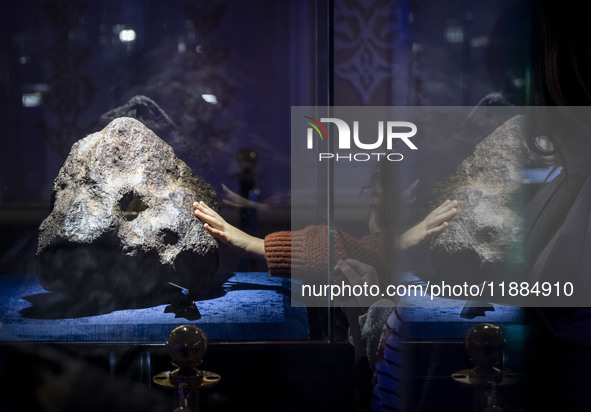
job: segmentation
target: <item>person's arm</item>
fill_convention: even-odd
[[[220,215],[203,202],[196,202],[193,206],[195,215],[203,221],[205,229],[215,237],[224,243],[229,245],[239,253],[266,259],[271,272],[275,272],[281,276],[287,276],[294,267],[304,272],[315,273],[326,269],[328,240],[326,227],[318,226],[313,226],[294,232],[278,232],[267,236],[269,250],[266,250],[266,241],[248,234],[226,222]],[[334,238],[335,255],[337,259],[345,259],[352,258],[362,261],[370,261],[378,269],[382,270],[383,259],[381,255],[380,238],[375,236],[367,236],[359,240],[341,231],[335,231]],[[400,236],[397,247],[404,249],[414,246],[444,230],[448,226],[447,221],[457,213],[457,201],[446,201],[431,213],[421,222]]]
[[[193,203],[194,214],[204,222],[204,228],[216,238],[235,249],[238,253],[255,257],[264,258],[265,254],[264,245],[264,240],[250,235],[228,223],[216,212],[202,201]]]

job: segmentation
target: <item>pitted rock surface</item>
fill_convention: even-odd
[[[141,299],[175,290],[168,282],[172,282],[197,293],[206,286],[218,267],[218,244],[192,212],[192,202],[201,200],[217,208],[214,189],[193,173],[187,165],[175,156],[173,149],[139,121],[123,117],[112,121],[102,130],[76,142],[54,182],[51,213],[42,223],[39,230],[39,243],[37,253],[41,261],[40,280],[47,290],[66,292],[76,296],[88,298],[104,292],[117,298],[130,299]]]
[[[506,275],[524,260],[520,246],[522,242],[522,196],[523,186],[521,176],[525,157],[524,122],[523,117],[517,116],[508,120],[478,144],[473,153],[460,164],[452,175],[437,184],[433,192],[433,205],[437,205],[447,199],[458,199],[460,212],[449,223],[449,227],[431,242],[434,268],[443,277],[456,280],[480,281]]]

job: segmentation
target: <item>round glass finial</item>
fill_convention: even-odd
[[[502,359],[504,347],[506,342],[505,336],[500,327],[490,324],[485,323],[477,325],[470,329],[465,338],[465,343],[469,358],[472,363],[478,366],[491,367],[500,363]]]
[[[192,325],[181,325],[173,330],[169,335],[166,344],[169,348],[172,363],[179,368],[195,368],[201,363],[207,350],[207,338],[204,332],[200,329]]]

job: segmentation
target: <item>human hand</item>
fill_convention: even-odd
[[[240,254],[260,257],[264,257],[264,240],[250,235],[228,223],[215,211],[205,204],[203,201],[193,203],[194,215],[204,222],[204,228],[217,239],[230,246]]]
[[[432,237],[440,233],[448,227],[448,220],[450,219],[458,213],[458,203],[455,199],[454,201],[447,200],[434,210],[424,219],[419,223],[401,235],[399,241],[399,248],[403,250],[415,246]]]
[[[370,265],[354,259],[347,259],[345,260],[339,260],[335,267],[335,272],[340,272],[347,280],[351,287],[359,285],[369,288],[373,285],[379,285],[379,277],[374,267]],[[368,307],[372,305],[376,299],[368,293],[363,293],[358,296],[354,296],[355,306]],[[337,274],[336,278],[342,277]]]

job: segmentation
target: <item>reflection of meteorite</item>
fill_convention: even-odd
[[[217,269],[217,243],[192,214],[192,202],[200,200],[215,206],[215,192],[174,155],[173,149],[141,123],[131,118],[117,118],[102,130],[76,142],[54,183],[52,211],[40,226],[38,254],[41,260],[41,282],[47,289],[62,291],[84,297],[102,291],[124,299],[144,298],[166,289],[167,282],[173,282],[197,292],[205,286]]]
[[[433,204],[439,204],[446,199],[457,199],[460,203],[460,213],[450,221],[449,228],[440,234],[432,243],[434,265],[439,274],[451,278],[476,282],[506,274],[511,270],[510,265],[516,270],[522,260],[520,245],[522,240],[521,227],[520,204],[522,192],[521,173],[525,156],[524,133],[524,117],[517,116],[507,121],[477,145],[473,154],[463,161],[452,175],[437,184],[433,194]]]

